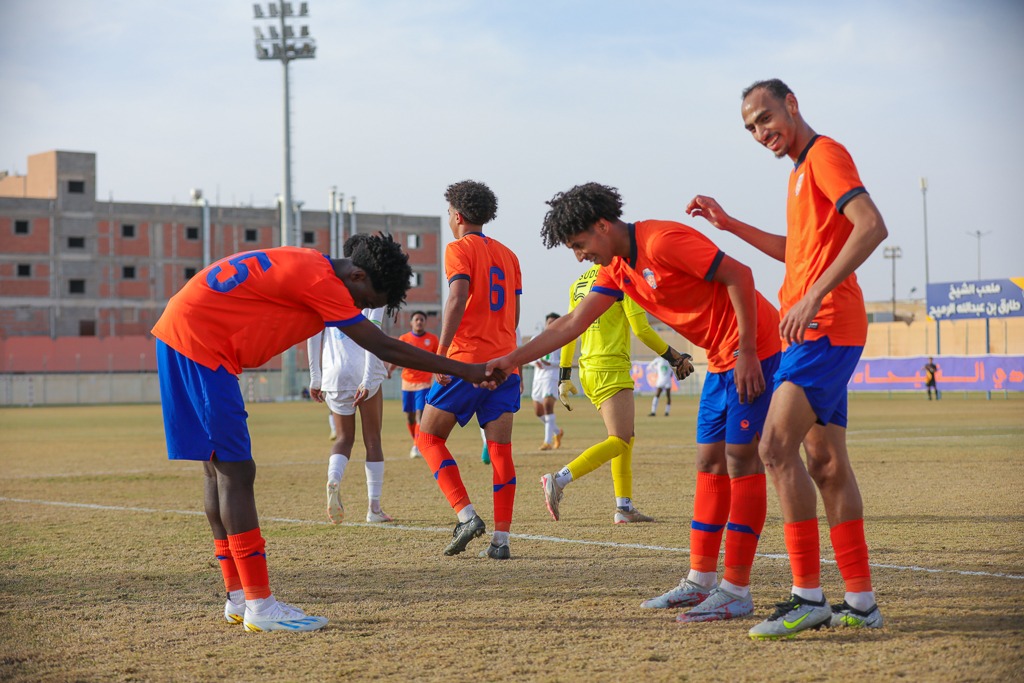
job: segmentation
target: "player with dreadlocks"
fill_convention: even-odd
[[[282,247],[245,252],[218,260],[189,280],[170,300],[155,328],[159,381],[169,459],[204,461],[205,507],[228,596],[224,612],[227,622],[244,624],[246,631],[307,631],[322,628],[328,621],[276,600],[269,587],[264,538],[260,530],[254,494],[255,469],[243,400],[237,376],[245,368],[257,368],[278,354],[328,326],[341,327],[360,347],[371,348],[382,360],[430,371],[450,373],[475,383],[487,380],[483,365],[472,366],[426,352],[387,336],[363,316],[360,309],[386,307],[392,313],[403,304],[412,274],[407,256],[392,238],[378,235],[358,240],[348,258],[333,259],[310,248]]]

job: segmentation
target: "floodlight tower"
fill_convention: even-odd
[[[289,62],[298,59],[311,59],[315,57],[316,45],[307,25],[298,26],[298,34],[288,20],[296,17],[292,2],[279,1],[267,3],[266,13],[261,4],[253,4],[254,18],[261,23],[254,27],[256,55],[258,60],[277,60],[282,63],[284,79],[283,103],[284,107],[284,184],[281,208],[281,246],[299,246],[301,241],[295,233],[291,184],[290,101],[289,82]],[[286,397],[296,396],[297,392],[295,373],[295,353],[293,348],[283,352],[282,361],[283,390]],[[308,2],[300,2],[297,17],[304,18],[309,16]]]

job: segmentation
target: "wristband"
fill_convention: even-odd
[[[563,367],[559,369],[559,381],[566,381],[571,379],[572,367]]]

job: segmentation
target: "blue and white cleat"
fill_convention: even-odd
[[[324,617],[308,616],[300,609],[275,600],[274,604],[258,612],[248,609],[246,610],[243,623],[245,631],[254,632],[277,631],[315,631],[327,625],[328,619]]]

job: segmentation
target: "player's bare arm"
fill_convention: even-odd
[[[500,370],[508,374],[515,368],[560,348],[567,343],[577,338],[615,302],[610,296],[591,291],[571,312],[556,319],[529,342],[503,357],[489,361],[487,365],[488,370]]]
[[[869,194],[862,193],[849,201],[843,208],[843,213],[853,224],[852,232],[834,261],[808,290],[807,294],[790,309],[780,322],[780,334],[788,344],[802,343],[805,331],[816,315],[825,296],[863,263],[889,235],[883,219]]]
[[[438,355],[444,355],[453,340],[464,315],[469,296],[470,282],[465,279],[458,279],[451,283],[448,297],[445,308],[441,332],[439,339],[438,350]],[[442,385],[450,384],[450,376],[442,373],[435,373],[435,380]]]
[[[479,384],[489,381],[499,384],[505,379],[505,373],[498,371],[491,373],[485,371],[483,364],[467,364],[452,360],[444,356],[428,352],[384,334],[378,327],[367,319],[345,327],[345,333],[363,348],[369,350],[382,360],[402,366],[419,370],[457,376],[471,383]]]
[[[753,277],[750,268],[725,255],[712,280],[725,285],[736,315],[739,338],[738,354],[734,372],[734,379],[740,402],[745,403],[751,402],[765,392],[765,381],[757,353],[757,297]]]
[[[715,199],[701,195],[697,195],[690,201],[685,210],[688,215],[695,217],[702,217],[715,227],[726,232],[730,232],[767,255],[779,261],[785,261],[786,236],[769,233],[738,220],[726,213]]]

